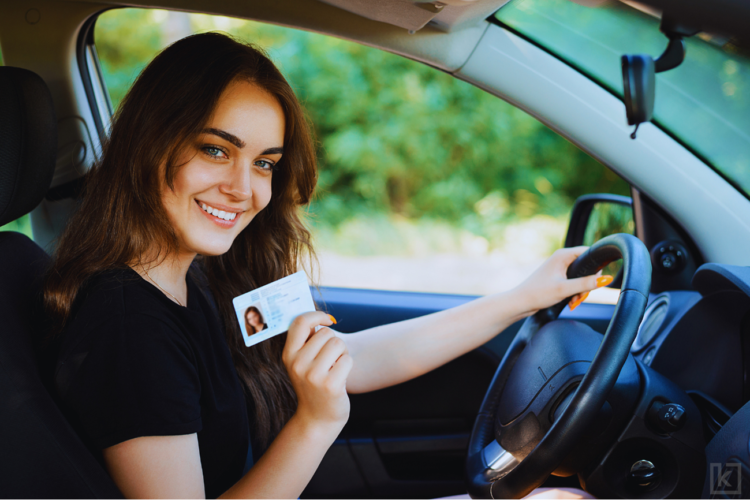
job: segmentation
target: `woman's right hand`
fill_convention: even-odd
[[[317,311],[300,315],[292,323],[289,329],[282,357],[298,400],[298,406],[295,416],[304,419],[307,423],[319,424],[325,427],[335,427],[338,431],[348,420],[350,404],[346,389],[347,377],[353,365],[353,361],[343,340],[337,337],[327,326],[333,324],[332,317],[322,312]],[[317,332],[314,329],[319,326],[323,326]]]

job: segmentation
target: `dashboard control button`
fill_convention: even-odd
[[[686,420],[686,415],[685,408],[679,404],[671,403],[665,403],[657,401],[652,404],[647,416],[649,423],[653,426],[660,432],[667,434],[681,429],[684,425]]]
[[[675,240],[665,240],[653,247],[651,251],[652,263],[657,270],[669,274],[675,274],[681,271],[687,263],[688,257],[688,253],[683,244]]]

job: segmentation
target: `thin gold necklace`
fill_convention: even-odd
[[[141,266],[144,271],[144,272],[151,282],[157,286],[161,291],[168,295],[179,305],[183,307],[184,307],[182,303],[172,294],[163,288],[152,278],[151,278],[146,269],[144,266]]]

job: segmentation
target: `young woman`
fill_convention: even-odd
[[[244,316],[245,318],[245,325],[246,331],[248,335],[252,335],[267,328],[267,326],[259,309],[255,306],[251,306],[246,309]]]
[[[316,181],[315,151],[302,110],[289,85],[263,52],[223,35],[210,33],[188,37],[167,48],[142,72],[119,108],[101,161],[91,172],[81,205],[62,237],[45,288],[45,302],[61,346],[54,379],[65,413],[126,497],[298,497],[349,416],[348,393],[372,391],[412,379],[478,347],[517,320],[574,295],[598,287],[595,276],[568,281],[564,273],[583,248],[560,250],[513,292],[485,297],[449,311],[343,336],[328,328],[334,320],[320,311],[296,318],[287,334],[246,349],[230,299],[292,273],[313,248],[297,209],[310,201]],[[256,448],[259,459],[254,464],[251,442]]]

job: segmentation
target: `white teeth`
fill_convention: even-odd
[[[237,213],[225,211],[221,211],[217,209],[207,205],[205,203],[201,203],[201,208],[206,212],[212,215],[225,220],[230,221],[236,219]]]

